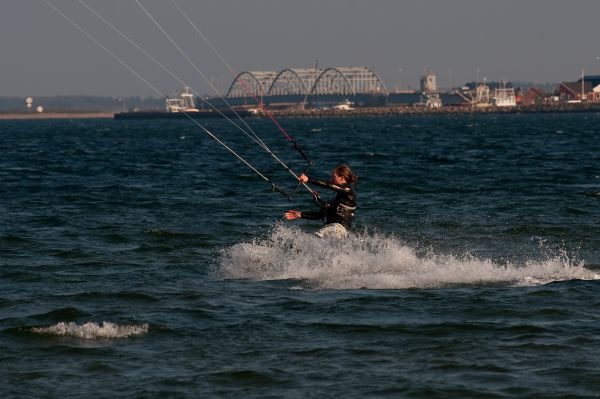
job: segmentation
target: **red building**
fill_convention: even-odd
[[[565,102],[572,101],[578,101],[576,102],[585,101],[594,97],[589,94],[593,94],[593,88],[592,83],[586,80],[582,84],[581,80],[576,82],[562,82],[559,87],[559,94],[560,100]]]
[[[535,88],[531,87],[533,88],[529,88],[526,94],[523,102],[524,104],[529,105],[541,104],[547,101],[547,96],[544,92],[543,90]]]
[[[582,83],[582,78],[575,82],[562,82],[559,87],[559,94],[561,101],[572,101],[576,102],[583,101],[600,101],[600,75],[583,76],[583,86]]]

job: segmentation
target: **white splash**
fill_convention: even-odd
[[[459,256],[433,254],[417,255],[417,251],[396,238],[373,233],[364,233],[352,236],[346,240],[322,239],[293,227],[287,227],[279,225],[264,239],[234,245],[222,251],[218,272],[225,278],[264,280],[301,279],[308,287],[326,289],[356,289],[361,288],[382,289],[430,288],[454,286],[481,286],[498,285],[525,286],[546,284],[550,282],[577,279],[587,280],[600,279],[599,275],[584,267],[583,262],[575,263],[565,255],[540,261],[528,261],[521,264],[499,264],[487,259],[478,259],[471,256]]]
[[[67,323],[61,322],[49,327],[32,328],[32,332],[46,335],[69,336],[87,340],[100,339],[120,339],[127,338],[131,336],[138,336],[146,334],[149,329],[148,324],[136,325],[120,325],[113,323],[104,321],[101,323],[89,322],[81,325],[71,322]]]

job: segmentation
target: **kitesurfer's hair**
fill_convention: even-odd
[[[351,171],[350,167],[346,164],[340,164],[334,168],[334,172],[336,175],[344,178],[348,184],[356,184],[358,180],[358,176]]]

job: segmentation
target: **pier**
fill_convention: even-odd
[[[417,107],[401,106],[363,107],[350,110],[331,109],[297,109],[275,110],[271,111],[275,116],[284,118],[287,117],[309,118],[332,117],[384,117],[407,116],[430,115],[465,115],[486,114],[553,113],[572,113],[585,112],[596,113],[600,112],[600,103],[584,103],[582,104],[554,104],[532,105],[523,105],[512,107],[481,107],[459,106],[449,106],[438,108]],[[256,116],[261,116],[260,113]]]

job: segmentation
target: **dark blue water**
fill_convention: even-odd
[[[319,225],[310,221],[283,222],[282,215],[287,208],[312,210],[311,196],[301,191],[291,204],[190,122],[84,120],[0,122],[0,389],[3,398],[221,397],[258,398],[268,397],[545,398],[588,398],[600,396],[600,114],[447,116],[382,119],[293,119],[281,121],[315,162],[308,175],[325,178],[338,162],[348,162],[360,177],[357,222],[353,235],[346,241],[322,240],[312,234]],[[238,130],[224,121],[207,121],[207,126],[286,189],[294,189],[294,180]],[[304,161],[268,121],[251,120],[253,129],[298,171]]]

